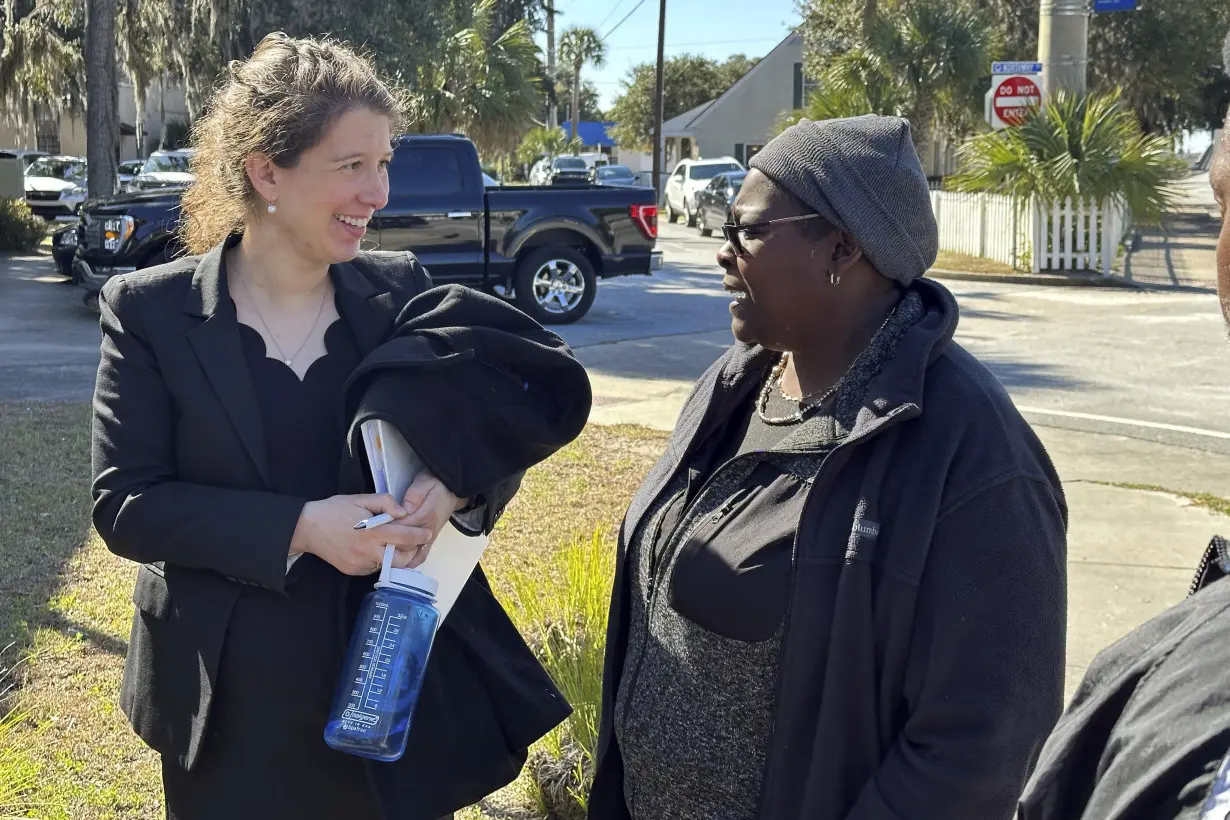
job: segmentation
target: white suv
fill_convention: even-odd
[[[730,156],[715,159],[699,160],[682,160],[676,166],[667,183],[665,191],[667,222],[674,222],[679,213],[685,215],[689,227],[696,227],[696,195],[703,188],[717,175],[728,172],[746,170],[737,160]]]

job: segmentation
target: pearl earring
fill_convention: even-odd
[[[271,214],[276,213],[277,207],[274,203],[270,202],[267,206],[267,212]]]

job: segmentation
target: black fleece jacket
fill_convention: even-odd
[[[762,820],[1002,820],[1010,817],[1039,748],[1062,708],[1066,613],[1066,507],[1059,480],[1043,447],[992,374],[952,340],[958,308],[949,291],[928,279],[911,286],[922,297],[925,315],[903,335],[892,358],[869,386],[846,438],[815,467],[797,526],[780,661],[774,730],[769,746],[758,816]],[[692,451],[750,395],[773,353],[738,344],[709,369],[684,407],[666,453],[637,492],[623,524],[610,618],[597,769],[588,808],[591,820],[628,820],[623,764],[612,724],[616,690],[627,661],[629,574],[625,553],[652,507]],[[796,454],[798,466],[827,443],[800,434],[776,449]]]

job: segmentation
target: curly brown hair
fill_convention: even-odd
[[[188,253],[202,253],[242,228],[255,211],[256,195],[244,167],[251,154],[262,153],[281,168],[294,167],[303,152],[317,145],[332,124],[348,111],[362,107],[391,118],[396,128],[404,110],[404,102],[381,81],[368,60],[338,42],[311,38],[292,38],[278,31],[265,37],[247,61],[231,61],[224,80],[192,130],[191,144],[197,149],[191,165],[196,178],[182,199],[180,231]]]

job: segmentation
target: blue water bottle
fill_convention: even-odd
[[[340,751],[385,762],[398,760],[405,752],[414,710],[440,616],[435,603],[437,581],[413,569],[389,569],[362,602],[324,734],[327,745]]]

